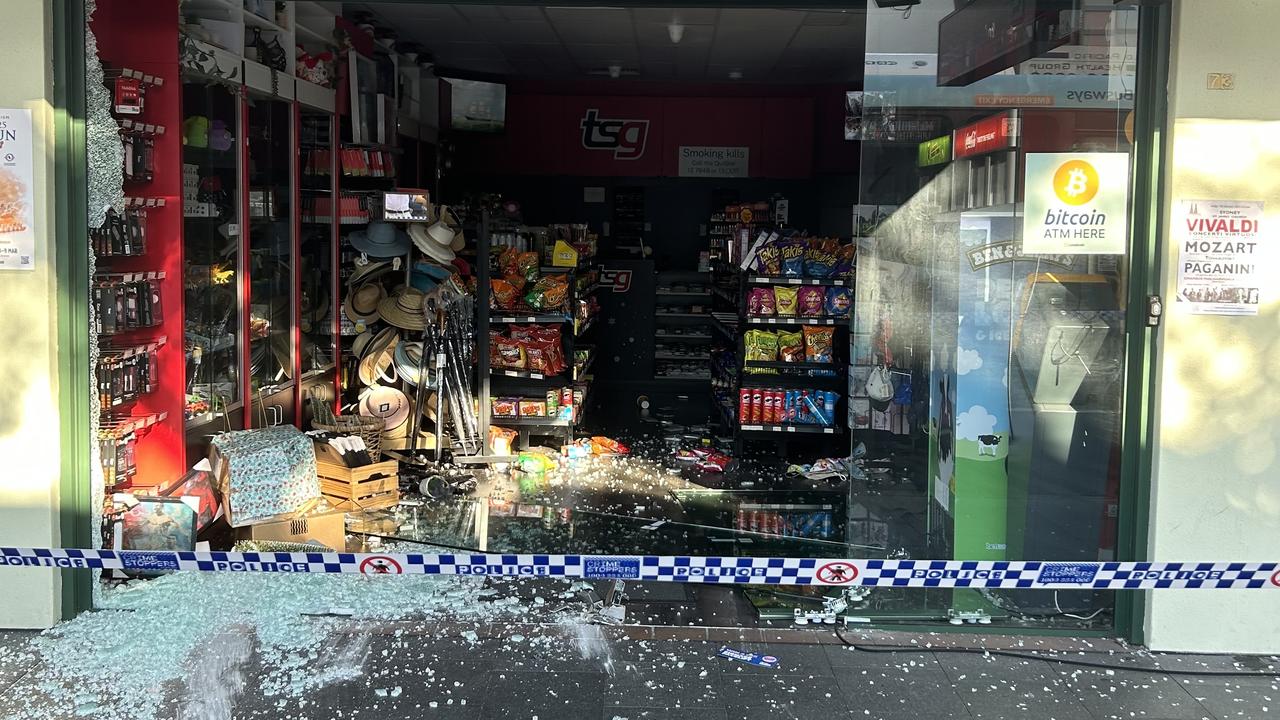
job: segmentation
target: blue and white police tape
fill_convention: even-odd
[[[432,575],[548,577],[732,584],[762,584],[897,587],[953,587],[1053,589],[1261,588],[1280,589],[1280,563],[959,561],[740,557],[626,556],[526,554],[393,554],[317,552],[205,552],[63,549],[0,547],[0,566],[115,569],[139,572],[187,571],[297,573],[345,573],[371,575]]]

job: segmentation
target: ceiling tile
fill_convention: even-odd
[[[759,9],[747,8],[731,8],[722,10],[719,23],[721,28],[729,26],[750,26],[769,29],[775,32],[792,32],[802,23],[806,12],[794,10]]]
[[[473,22],[499,22],[505,19],[498,6],[481,4],[455,3],[454,7],[459,14]]]
[[[678,45],[671,42],[667,25],[654,23],[639,23],[636,27],[636,32],[642,51],[648,47],[665,47]],[[715,28],[711,26],[686,25],[679,46],[706,46],[711,44],[715,34]]]
[[[579,44],[566,46],[576,64],[583,67],[601,67],[613,64],[632,66],[638,63],[639,56],[634,45],[630,46],[611,44]]]
[[[500,23],[487,24],[484,28],[481,38],[498,43],[559,43],[560,39],[550,25],[542,21],[535,22],[521,21],[505,21]]]
[[[865,12],[860,10],[843,10],[834,9],[830,10],[818,10],[806,12],[803,22],[804,26],[842,26],[847,25],[862,26],[865,22]]]
[[[853,26],[805,26],[798,29],[791,41],[791,47],[803,47],[839,49],[854,46],[861,46],[861,33]]]
[[[508,20],[517,21],[545,21],[545,16],[541,7],[537,6],[516,6],[506,5],[500,7],[501,14]]]
[[[673,9],[661,8],[637,8],[632,11],[637,23],[656,23],[665,25],[674,21],[687,25],[714,25],[717,21],[719,13],[718,9],[698,8],[677,8]]]
[[[635,44],[635,29],[625,16],[623,20],[616,19],[600,23],[582,19],[552,19],[554,28],[565,44],[583,44],[616,43]]]

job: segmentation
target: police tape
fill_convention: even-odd
[[[1259,588],[1280,589],[1280,563],[959,561],[744,557],[626,556],[527,554],[393,554],[317,552],[207,552],[22,548],[0,547],[0,566],[105,569],[147,573],[179,571],[295,573],[339,573],[373,575],[432,575],[549,577],[697,583],[898,587],[1066,589]]]

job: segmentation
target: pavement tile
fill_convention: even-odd
[[[1055,663],[1057,671],[1069,690],[1073,693],[1095,718],[1102,720],[1132,720],[1136,718],[1161,718],[1175,720],[1212,720],[1212,715],[1177,682],[1169,676],[1142,671],[1096,669]]]
[[[1040,720],[1092,720],[1091,715],[1072,689],[1068,688],[1056,671],[1042,660],[1029,660],[977,653],[937,653],[936,657],[949,679],[954,690],[975,720],[993,720],[1007,718],[1036,718]]]
[[[721,686],[731,701],[725,704],[730,718],[741,717],[755,717],[752,713],[763,710],[771,711],[774,717],[810,717],[821,718],[846,714],[848,710],[847,699],[834,678],[829,676],[763,675],[727,676]]]
[[[683,667],[665,663],[650,663],[622,661],[617,666],[613,675],[608,677],[604,693],[605,707],[619,706],[664,707],[681,708],[722,709],[731,695],[725,691],[729,685],[716,667],[700,662],[685,663]]]
[[[606,676],[599,673],[565,672],[549,673],[514,672],[495,670],[488,673],[485,683],[487,689],[482,718],[531,718],[536,716],[540,719],[598,717],[603,711],[602,698],[607,686]]]
[[[818,645],[807,645],[756,643],[745,643],[739,644],[725,643],[732,649],[778,657],[778,668],[767,668],[724,658],[718,658],[723,664],[723,672],[727,675],[753,675],[757,674],[778,675],[810,675],[831,677],[832,667],[824,646]],[[718,652],[720,646],[716,646],[713,652]]]
[[[862,653],[846,653],[860,665],[838,664],[833,669],[833,674],[855,717],[885,720],[920,720],[928,718],[970,718],[963,701],[952,687],[950,679],[931,654],[907,653],[882,654]],[[832,657],[833,664],[846,658]]]
[[[699,708],[695,709],[662,707],[637,707],[620,706],[605,708],[600,720],[728,720],[724,709]]]
[[[1270,713],[1280,713],[1280,678],[1250,677],[1198,677],[1174,676],[1175,680],[1206,710],[1220,720],[1233,720],[1237,718],[1258,718]]]

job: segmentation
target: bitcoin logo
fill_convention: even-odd
[[[1056,196],[1064,203],[1075,206],[1083,205],[1091,201],[1096,195],[1099,189],[1099,177],[1095,168],[1089,163],[1083,160],[1075,159],[1062,164],[1055,173],[1053,179],[1053,186]]]

